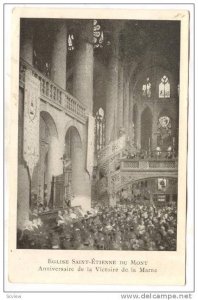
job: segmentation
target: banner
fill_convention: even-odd
[[[31,71],[27,70],[25,74],[25,83],[24,106],[24,125],[23,148],[23,157],[27,164],[30,174],[31,179],[32,177],[33,171],[39,159],[39,132],[40,110],[40,82],[37,78],[33,77]]]
[[[87,147],[87,162],[86,167],[89,174],[91,177],[92,173],[94,164],[94,145],[95,139],[94,132],[95,122],[95,118],[90,115],[88,117],[88,130]]]
[[[164,178],[158,178],[158,190],[161,191],[165,191],[166,189],[167,184],[167,180]]]

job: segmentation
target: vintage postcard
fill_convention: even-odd
[[[186,191],[187,127],[188,83],[189,12],[184,10],[55,9],[39,8],[15,8],[12,13],[12,50],[11,97],[9,104],[10,123],[6,125],[9,133],[6,154],[8,176],[6,189],[9,193],[9,241],[8,278],[11,283],[113,284],[126,285],[185,285]]]

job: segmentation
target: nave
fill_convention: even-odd
[[[119,250],[142,251],[172,251],[176,250],[177,213],[175,204],[167,205],[161,205],[147,204],[143,201],[138,201],[138,203],[128,204],[120,204],[114,207],[103,207],[92,209],[84,214],[80,208],[69,208],[64,210],[60,210],[48,220],[44,216],[32,215],[30,220],[26,222],[23,229],[18,230],[18,239],[17,243],[18,248],[41,249],[56,249],[79,250]]]

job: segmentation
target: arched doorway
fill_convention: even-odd
[[[86,185],[85,184],[85,161],[83,153],[83,149],[80,135],[76,127],[72,126],[67,130],[65,137],[65,159],[68,163],[68,169],[67,166],[65,172],[68,173],[66,185],[71,183],[71,186],[73,197],[71,204],[73,206],[83,204],[77,201],[75,201],[75,199],[79,199],[79,197],[83,198],[86,193],[85,190]],[[69,175],[70,171],[72,173]],[[70,160],[71,164],[69,162]]]
[[[39,151],[39,160],[35,168],[34,168],[31,185],[31,208],[40,207],[41,211],[47,207],[48,207],[51,193],[52,181],[52,177],[58,173],[60,169],[60,164],[58,136],[56,126],[54,120],[48,112],[41,111],[40,116],[39,143],[40,150]]]
[[[177,204],[177,178],[173,177],[170,177],[163,176],[159,177],[153,177],[143,178],[136,180],[132,182],[130,187],[132,192],[132,199],[135,201],[142,201],[146,203],[150,203],[153,202],[156,204],[164,204],[164,205],[168,204],[173,203]]]
[[[152,147],[152,115],[151,111],[149,107],[146,107],[142,113],[141,118],[141,149],[149,152]]]

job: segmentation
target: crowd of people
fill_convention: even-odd
[[[54,219],[42,220],[41,216],[36,216],[25,224],[24,228],[18,229],[17,248],[40,249],[103,250],[160,251],[172,251],[176,250],[177,220],[177,212],[175,204],[159,207],[152,204],[145,204],[137,204],[119,205],[112,207],[108,206],[90,210],[85,214],[79,209],[75,211],[72,207],[62,211],[58,211]]]

